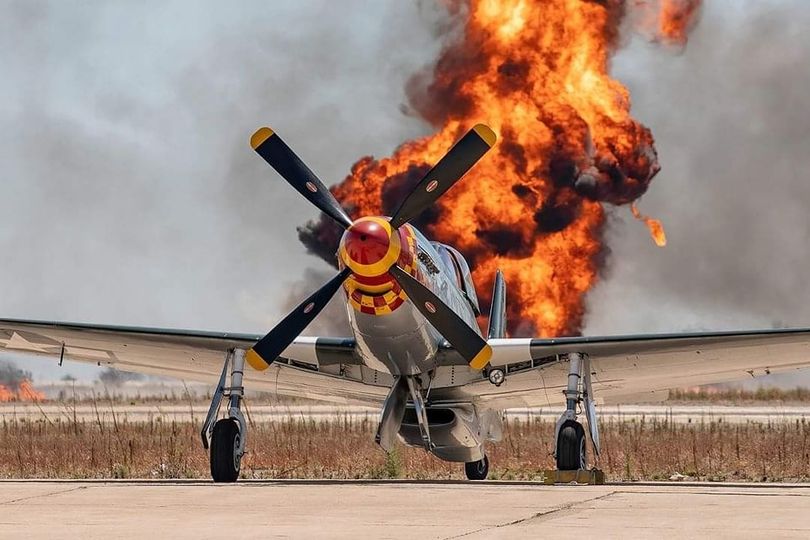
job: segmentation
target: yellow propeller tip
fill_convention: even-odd
[[[245,355],[245,359],[248,364],[254,369],[258,371],[266,370],[269,366],[269,364],[251,348],[246,351]]]
[[[488,126],[484,124],[477,124],[473,129],[484,142],[490,147],[494,146],[497,139],[495,132]]]
[[[268,127],[261,127],[251,136],[250,141],[251,147],[255,150],[274,134],[273,130]]]
[[[489,362],[491,358],[492,354],[492,349],[490,345],[486,344],[479,352],[470,362],[470,366],[474,369],[479,370],[483,369]]]

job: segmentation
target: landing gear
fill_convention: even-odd
[[[405,377],[414,407],[417,418],[423,444],[426,450],[431,451],[434,446],[431,440],[427,411],[419,384],[414,377],[409,376]]]
[[[468,480],[478,481],[487,479],[489,464],[487,456],[485,455],[481,460],[465,463],[465,472]]]
[[[239,476],[242,458],[245,452],[245,443],[247,432],[247,424],[241,410],[241,403],[244,398],[244,389],[242,382],[244,367],[244,350],[231,350],[226,357],[221,375],[201,433],[203,447],[210,450],[210,470],[214,482],[235,482]],[[217,420],[221,403],[223,397],[229,397],[228,417]],[[230,368],[230,386],[224,386]]]
[[[587,470],[587,457],[585,429],[578,420],[578,406],[582,403],[584,407],[595,455],[599,456],[600,444],[596,413],[591,382],[590,362],[587,355],[575,353],[570,353],[568,357],[569,366],[568,385],[565,391],[566,401],[566,409],[556,423],[555,454],[557,470],[564,471]]]

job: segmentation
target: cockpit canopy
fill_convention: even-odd
[[[441,257],[444,267],[451,273],[459,288],[466,296],[476,315],[480,315],[480,309],[474,285],[469,267],[463,256],[454,248],[438,242],[431,242]]]

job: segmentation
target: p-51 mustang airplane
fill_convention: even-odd
[[[248,430],[241,409],[245,382],[259,390],[338,403],[383,404],[375,440],[388,451],[399,436],[405,444],[422,447],[445,461],[464,462],[467,478],[485,480],[489,468],[484,444],[502,436],[501,409],[513,407],[559,407],[563,411],[556,425],[555,453],[558,470],[586,469],[586,435],[578,413],[584,410],[595,454],[600,451],[595,401],[626,403],[649,399],[671,388],[719,382],[810,366],[810,329],[691,334],[539,339],[505,338],[506,289],[501,273],[496,274],[487,335],[483,336],[476,321],[480,309],[469,269],[462,255],[450,246],[428,240],[409,222],[455,184],[495,144],[496,136],[487,126],[478,125],[468,132],[413,189],[392,217],[365,217],[352,221],[322,182],[270,128],[261,128],[251,138],[251,146],[296,190],[345,229],[339,246],[337,275],[304,301],[265,336],[0,319],[0,348],[108,365],[122,370],[208,382],[220,377],[202,432],[203,445],[210,450],[211,474],[216,482],[233,482],[238,478]],[[346,297],[353,338],[298,337],[341,287]],[[222,397],[229,397],[228,416],[218,420]],[[255,370],[242,376],[245,362]]]

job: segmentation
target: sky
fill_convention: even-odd
[[[441,46],[442,11],[430,2],[383,1],[165,2],[60,2],[0,0],[0,202],[0,316],[7,317],[252,332],[267,331],[313,279],[327,279],[332,271],[299,244],[295,228],[317,214],[248,148],[249,135],[260,125],[272,125],[328,185],[341,180],[360,155],[386,156],[402,141],[431,132],[428,125],[401,112],[406,79],[435,59]],[[803,1],[708,0],[686,50],[670,50],[633,37],[616,57],[611,72],[631,90],[634,116],[653,129],[663,169],[639,204],[642,211],[663,220],[670,241],[666,249],[657,249],[626,208],[611,209],[607,239],[611,254],[601,280],[587,298],[586,335],[810,325],[805,275],[810,263],[810,183],[802,166],[810,138],[809,64],[810,5]],[[90,368],[18,359],[39,381],[72,373],[93,378]]]

